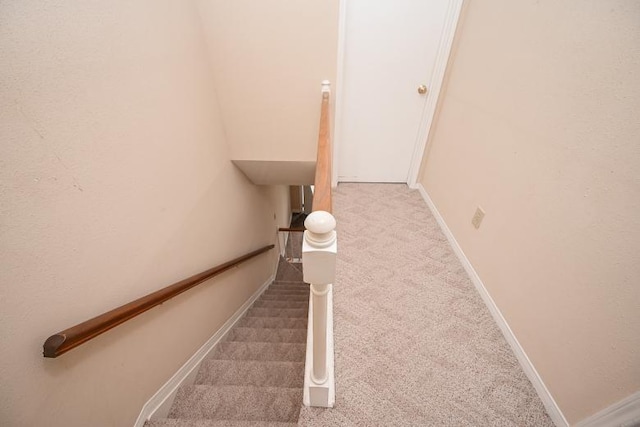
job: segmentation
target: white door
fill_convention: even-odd
[[[344,14],[344,52],[342,74],[341,119],[338,137],[338,181],[371,182],[407,182],[425,104],[444,27],[447,10],[450,0],[345,0],[346,4]],[[422,85],[427,86],[427,94],[420,94],[417,89]]]

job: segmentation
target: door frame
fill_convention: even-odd
[[[431,80],[428,84],[429,94],[424,106],[415,143],[406,183],[411,188],[416,188],[421,165],[443,83],[444,77],[461,11],[464,0],[449,0],[445,17],[445,22],[438,49]],[[337,65],[335,99],[335,107],[333,137],[333,150],[332,187],[336,187],[338,183],[338,166],[339,162],[338,149],[341,143],[342,131],[342,122],[344,69],[346,17],[346,0],[340,0],[339,7],[338,34]]]

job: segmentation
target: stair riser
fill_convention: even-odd
[[[287,287],[285,286],[294,287],[309,288],[310,285],[308,283],[301,281],[275,281],[271,283],[270,287]]]
[[[284,297],[289,296],[304,296],[308,297],[309,295],[309,291],[291,290],[268,290],[262,295],[275,296],[280,296]]]
[[[216,348],[210,358],[220,360],[245,360],[303,362],[305,357],[306,345],[301,343],[259,343],[237,342],[222,342]]]
[[[311,286],[303,282],[274,282],[268,287],[272,289],[275,288],[280,288],[301,289],[309,289],[310,287]]]
[[[269,300],[270,301],[304,301],[308,302],[309,298],[307,292],[307,295],[285,295],[263,294],[259,300],[265,301]]]
[[[304,378],[304,363],[300,362],[272,362],[212,360],[206,360],[202,365],[199,373],[194,384],[223,385],[256,386],[260,387],[265,386],[290,388],[295,387],[302,387]]]
[[[279,329],[257,328],[251,328],[235,327],[227,336],[227,341],[248,342],[262,342],[285,343],[306,343],[306,330],[300,329]]]
[[[263,328],[274,328],[297,329],[302,329],[307,330],[307,318],[290,319],[284,318],[262,317],[245,317],[238,322],[237,326],[240,327]]]
[[[169,414],[169,418],[227,420],[268,421],[280,421],[291,422],[297,420],[299,413],[302,394],[302,389],[241,387],[228,386],[224,387],[210,387],[202,385],[180,387],[176,396],[176,403]]]
[[[309,291],[308,289],[267,289],[264,294],[269,295],[283,295],[304,296],[308,296],[310,292]]]
[[[305,309],[277,308],[250,308],[247,313],[247,317],[272,317],[295,318],[306,318],[309,312]]]
[[[308,301],[283,301],[263,300],[259,300],[254,303],[253,307],[258,308],[284,308],[307,309],[308,307]]]

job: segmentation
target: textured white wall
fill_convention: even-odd
[[[296,0],[253,1],[249,0],[198,0],[199,7],[207,40],[223,120],[233,160],[277,160],[316,161],[316,156],[321,97],[321,81],[328,78],[335,85],[338,27],[338,0],[317,0],[301,2]]]
[[[214,279],[54,360],[42,358],[42,343],[51,334],[169,284],[275,240],[275,225],[287,221],[287,190],[254,187],[230,162],[200,22],[193,2],[173,1],[15,1],[0,1],[0,379],[0,424],[10,426],[131,426],[145,401],[193,354],[272,272],[276,250]]]
[[[640,137],[640,3],[631,0],[543,1],[468,0],[462,18],[435,124],[424,161],[421,180],[569,422],[575,423],[640,389],[640,174]],[[481,229],[474,230],[470,221],[478,204],[487,211]]]

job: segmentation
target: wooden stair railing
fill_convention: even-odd
[[[112,310],[50,336],[43,345],[43,356],[49,358],[55,358],[113,328],[180,294],[213,277],[269,250],[274,248],[274,244],[266,246],[192,276]]]
[[[313,211],[323,211],[332,213],[332,195],[331,190],[332,168],[332,152],[330,136],[330,102],[329,81],[324,81],[323,85],[320,122],[315,177],[314,184],[313,207]]]
[[[333,407],[335,398],[333,340],[333,325],[332,292],[335,275],[336,253],[337,255],[336,221],[332,214],[331,162],[332,154],[330,135],[330,90],[328,81],[324,81],[322,87],[322,99],[313,203],[313,212],[306,217],[302,252],[304,281],[310,284],[311,294],[309,308],[309,334],[305,372],[304,404],[308,406]]]

